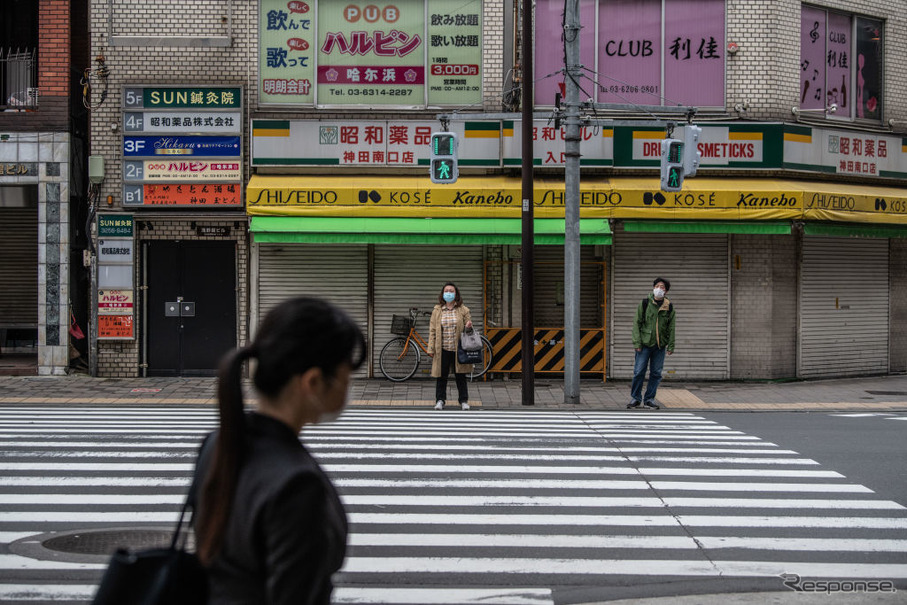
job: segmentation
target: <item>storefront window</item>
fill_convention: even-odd
[[[465,0],[453,3],[445,0],[260,0],[260,98],[263,105],[423,108],[427,106],[471,105],[482,102],[482,0]]]
[[[581,85],[585,97],[592,97],[596,102],[645,105],[689,105],[701,107],[724,107],[725,0],[580,0],[581,44],[580,59],[585,68]],[[535,105],[553,105],[555,95],[563,78],[562,74],[550,75],[564,68],[563,15],[563,0],[538,0],[536,4],[535,68],[537,79]]]
[[[881,120],[882,21],[833,12],[804,5],[801,10],[801,110],[824,110],[835,104],[834,118]]]

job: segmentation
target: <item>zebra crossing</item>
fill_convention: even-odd
[[[645,583],[647,576],[773,578],[788,572],[806,578],[907,579],[907,508],[799,454],[695,414],[670,412],[460,411],[351,409],[336,423],[305,429],[303,440],[337,484],[352,522],[348,558],[337,579],[334,603],[380,604],[551,603],[563,587],[601,586],[619,577]],[[0,602],[87,602],[104,568],[106,557],[62,553],[42,547],[51,538],[106,529],[171,528],[189,482],[200,437],[217,424],[212,407],[175,405],[132,407],[24,405],[0,408]]]

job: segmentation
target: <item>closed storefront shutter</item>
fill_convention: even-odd
[[[324,299],[342,308],[358,323],[364,334],[367,333],[368,280],[367,275],[367,245],[259,244],[258,289],[259,311],[259,322],[270,309],[287,298],[298,296],[306,296]],[[366,373],[366,363],[356,374],[361,376]]]
[[[565,276],[564,261],[564,246],[535,246],[535,269],[534,324],[538,328],[563,327],[565,323],[564,306]],[[603,266],[595,260],[595,246],[581,246],[580,287],[580,322],[582,328],[603,328]]]
[[[660,276],[671,281],[671,289],[667,295],[674,305],[676,313],[675,340],[675,354],[665,359],[664,378],[721,380],[729,377],[728,356],[729,352],[728,329],[729,298],[728,241],[726,234],[677,234],[625,233],[615,234],[612,252],[613,264],[611,351],[611,377],[617,379],[632,379],[634,356],[632,341],[632,327],[637,307],[645,296],[651,292],[653,279]]]
[[[798,376],[803,377],[858,375],[888,372],[889,298],[888,239],[864,239],[805,236],[803,244],[803,256],[800,285],[800,323]]]
[[[0,324],[8,326],[30,326],[37,327],[38,305],[38,211],[36,207],[12,208],[0,207]]]
[[[438,296],[444,283],[450,281],[456,284],[460,291],[465,305],[470,309],[474,325],[480,330],[484,330],[482,303],[483,252],[481,246],[445,246],[375,245],[374,262],[375,279],[374,338],[373,354],[375,361],[375,377],[382,377],[377,360],[383,345],[393,337],[390,331],[393,314],[408,316],[408,311],[412,306],[429,313],[438,301]],[[429,334],[428,315],[418,319],[417,328],[427,342]],[[431,360],[423,354],[421,367],[415,376],[427,376],[430,370]]]

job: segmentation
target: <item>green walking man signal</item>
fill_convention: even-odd
[[[457,156],[458,146],[457,136],[449,132],[432,133],[431,140],[430,176],[433,183],[456,183],[458,176],[458,160]]]
[[[676,139],[666,139],[661,142],[661,189],[666,192],[676,192],[682,190],[682,186],[684,174],[684,167],[683,163],[684,155],[684,142]]]

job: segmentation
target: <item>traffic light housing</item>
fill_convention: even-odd
[[[684,174],[684,141],[676,139],[666,139],[661,142],[661,190],[667,192],[676,192],[682,190],[682,186]]]
[[[700,164],[701,154],[698,150],[698,145],[701,135],[702,129],[696,126],[688,125],[684,127],[684,149],[683,160],[684,176],[694,176]]]
[[[431,135],[430,177],[432,182],[443,184],[456,182],[458,177],[458,160],[457,156],[458,146],[457,136],[450,132],[438,132]]]

